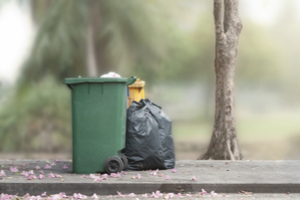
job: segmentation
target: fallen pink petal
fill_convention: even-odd
[[[203,195],[206,195],[207,193],[203,188],[201,192],[199,192]]]
[[[34,171],[32,170],[28,171],[29,174],[34,175]]]
[[[10,171],[15,173],[19,171],[18,170],[17,167],[10,167]]]
[[[159,177],[163,177],[165,175],[163,174],[158,174]]]
[[[118,195],[116,196],[121,197],[126,197],[127,195],[120,194],[122,193],[117,191],[117,193]]]
[[[141,174],[138,173],[136,177],[137,179],[141,179]]]
[[[107,174],[103,174],[102,176],[103,180],[107,180],[108,179],[108,175]]]
[[[62,178],[62,176],[58,174],[56,174],[55,177],[58,178]]]
[[[99,176],[95,176],[94,181],[95,182],[100,182],[101,181],[101,177]]]
[[[22,171],[21,175],[26,176],[24,177],[28,177],[29,176],[29,172],[25,171]]]
[[[63,169],[68,169],[68,165],[67,167],[66,163],[63,167]]]
[[[210,193],[212,197],[217,196],[217,193],[213,192],[215,191],[210,191],[212,192]]]
[[[172,173],[176,173],[177,172],[177,168],[176,170],[175,168],[171,170]]]
[[[46,164],[44,168],[45,169],[51,169],[51,166],[47,164]]]
[[[85,174],[81,177],[86,178],[87,178]]]
[[[47,196],[47,192],[45,192],[41,194],[42,197],[46,197]]]
[[[58,159],[55,160],[56,163],[60,163],[60,160]]]
[[[40,174],[44,174],[43,170],[40,170]]]
[[[99,198],[95,192],[91,197],[91,198],[95,199],[99,199]]]
[[[186,194],[187,197],[192,197],[192,195],[190,194]]]
[[[95,178],[97,176],[94,174],[90,174],[89,177],[91,178]]]
[[[148,198],[148,194],[146,193],[142,195],[142,197],[147,198]]]
[[[24,163],[20,165],[23,167],[25,167],[27,165]]]
[[[166,194],[165,198],[173,198],[175,196],[174,193],[170,193]]]
[[[191,176],[193,177],[189,180],[195,181],[196,179],[196,177],[195,176]]]
[[[169,178],[168,174],[165,178],[165,180],[170,180],[170,176]]]
[[[128,197],[135,197],[137,196],[133,193],[128,194]]]
[[[36,166],[35,169],[38,170],[40,169],[40,166]]]
[[[56,164],[54,162],[49,165],[53,166],[56,166]]]
[[[122,175],[126,175],[127,173],[124,171],[121,172]]]
[[[0,177],[3,177],[7,175],[5,173],[4,170],[1,170],[0,173]]]
[[[55,178],[55,176],[51,171],[48,176],[50,178]]]
[[[149,174],[152,175],[157,175],[157,174],[159,170],[158,169],[155,171],[153,171]]]
[[[36,176],[35,175],[31,175],[27,177],[27,180],[32,180],[36,179]]]
[[[46,177],[42,174],[39,174],[38,179],[44,179]]]
[[[60,192],[59,195],[63,198],[68,198],[68,196],[64,193],[66,192]]]
[[[174,196],[178,197],[182,197],[182,194],[180,193],[179,192],[178,194]]]

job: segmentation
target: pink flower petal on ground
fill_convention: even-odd
[[[34,175],[34,171],[32,170],[28,171],[29,174]]]
[[[185,195],[188,197],[192,197],[192,195],[188,194]]]
[[[170,176],[169,178],[168,174],[165,178],[165,180],[170,180]]]
[[[126,197],[127,195],[120,194],[122,193],[117,191],[117,193],[118,195],[116,196],[121,197]]]
[[[158,174],[159,177],[163,177],[165,175],[163,174]]]
[[[153,194],[157,197],[156,198],[164,196],[163,195],[158,189],[155,193],[151,193]]]
[[[55,177],[58,178],[62,178],[62,176],[58,174],[56,174]]]
[[[138,173],[136,177],[137,179],[141,179],[141,174]]]
[[[137,196],[133,193],[128,194],[128,197],[135,197]]]
[[[23,167],[25,167],[27,165],[24,163],[20,165]]]
[[[51,171],[48,176],[50,178],[54,178],[55,176]]]
[[[60,163],[60,160],[58,159],[55,160],[56,163]]]
[[[45,192],[41,194],[42,197],[46,197],[48,195],[46,193],[48,192]]]
[[[159,170],[157,169],[156,171],[153,171],[149,174],[151,175],[155,175],[153,176],[157,175],[157,174]]]
[[[51,166],[47,164],[46,164],[44,168],[45,169],[51,169]]]
[[[107,180],[108,178],[108,174],[103,174],[102,176],[103,180]]]
[[[138,198],[134,199],[137,200],[141,200]]]
[[[189,180],[195,181],[196,179],[196,177],[195,176],[191,176],[193,177]]]
[[[90,174],[89,177],[91,178],[95,178],[97,176],[94,174]]]
[[[127,173],[124,171],[121,172],[122,175],[126,175]]]
[[[101,181],[101,177],[99,176],[95,176],[94,181],[95,182],[100,182]]]
[[[85,174],[81,177],[86,178],[87,178]]]
[[[172,173],[176,173],[177,172],[177,168],[176,170],[175,168],[171,170]]]
[[[66,192],[61,192],[58,194],[62,197],[60,198],[68,198],[68,196],[64,193]]]
[[[38,178],[40,179],[44,179],[46,177],[42,174],[39,174]]]
[[[29,172],[25,171],[22,171],[21,175],[25,176],[23,177],[28,177],[29,176]]]
[[[17,167],[10,167],[10,171],[15,173],[19,171],[18,170]]]
[[[73,196],[75,199],[87,199],[87,196],[79,193],[77,194],[78,193],[74,193]]]
[[[166,199],[171,198],[173,198],[175,196],[174,193],[169,193],[165,195],[165,197]]]
[[[68,169],[68,165],[67,167],[66,163],[63,167],[63,169]]]
[[[36,166],[35,169],[38,170],[40,169],[40,166]]]
[[[29,197],[30,195],[31,194],[27,193],[22,197]]]
[[[175,195],[175,197],[182,197],[182,194],[181,193],[177,193],[179,194]]]
[[[49,165],[53,166],[56,166],[56,164],[54,162]]]
[[[44,174],[43,170],[40,170],[40,174]]]
[[[205,195],[208,193],[203,189],[202,190],[200,193],[200,194]]]
[[[91,197],[91,198],[95,199],[99,199],[99,198],[95,192]]]
[[[148,198],[148,194],[146,193],[142,195],[142,197],[147,198]]]
[[[216,195],[218,194],[214,192],[214,191],[210,191],[212,192],[210,193],[212,197],[218,196]]]
[[[5,173],[4,170],[1,170],[0,173],[0,177],[3,177],[7,175]]]
[[[116,176],[117,178],[117,174],[115,173],[111,173],[110,176],[111,177],[115,178]]]
[[[27,177],[27,180],[32,180],[37,178],[35,175],[31,175]]]

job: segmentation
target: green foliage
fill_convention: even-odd
[[[24,67],[21,84],[39,81],[48,74],[50,74],[60,80],[66,77],[82,75],[80,76],[87,76],[87,42],[88,34],[87,30],[91,25],[94,36],[93,41],[93,46],[96,56],[96,62],[98,70],[97,76],[110,71],[116,71],[124,76],[137,75],[142,77],[146,75],[149,81],[164,74],[165,71],[171,71],[171,64],[174,59],[170,54],[173,53],[175,34],[173,34],[175,26],[168,20],[168,14],[161,9],[165,4],[161,1],[141,1],[137,0],[121,1],[110,1],[102,0],[98,1],[64,0],[58,1],[47,1],[43,3],[39,1],[32,1],[33,7],[37,10],[33,10],[35,18],[43,18],[39,21],[39,27],[36,39],[30,56]],[[48,8],[47,15],[38,14],[42,13]]]
[[[0,108],[0,150],[7,151],[17,150],[28,151],[32,151],[32,150],[45,152],[70,149],[71,145],[70,102],[70,95],[67,87],[61,84],[58,84],[52,77],[46,77],[44,81],[26,88],[26,95],[22,96],[12,92],[1,105]]]

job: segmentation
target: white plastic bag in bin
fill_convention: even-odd
[[[103,78],[107,78],[105,77],[110,78],[120,78],[122,77],[118,74],[114,72],[110,72],[107,74],[105,74],[100,77]]]

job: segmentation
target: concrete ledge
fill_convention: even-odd
[[[80,193],[88,195],[95,193],[102,195],[115,195],[118,191],[122,193],[134,193],[138,194],[149,193],[158,190],[165,193],[171,192],[175,193],[179,192],[183,193],[188,192],[200,192],[202,188],[208,191],[214,190],[218,193],[236,193],[242,190],[257,193],[300,193],[300,161],[237,161],[233,162],[229,161],[178,161],[176,164],[177,173],[173,173],[169,170],[161,170],[158,172],[165,175],[161,177],[150,175],[150,171],[129,172],[119,178],[109,178],[100,182],[95,182],[87,175],[88,178],[83,178],[82,175],[72,174],[71,161],[62,161],[49,169],[44,169],[45,165],[54,162],[50,160],[37,161],[33,160],[0,160],[1,170],[4,170],[7,176],[1,177],[0,184],[0,193],[23,195],[29,193],[32,195],[38,195],[46,191],[49,194],[64,192],[68,195],[75,193]],[[34,168],[39,165],[45,173],[45,179],[28,180],[23,176],[19,174],[13,173],[8,169],[13,166],[17,166],[19,172],[33,170],[36,175],[41,171]],[[64,178],[47,178],[50,171],[54,174],[60,174]],[[142,179],[134,179],[138,172],[142,175]],[[65,165],[69,167],[66,171],[61,168]],[[170,180],[164,180],[166,175],[170,176]],[[196,180],[191,180],[192,175],[196,177]]]

